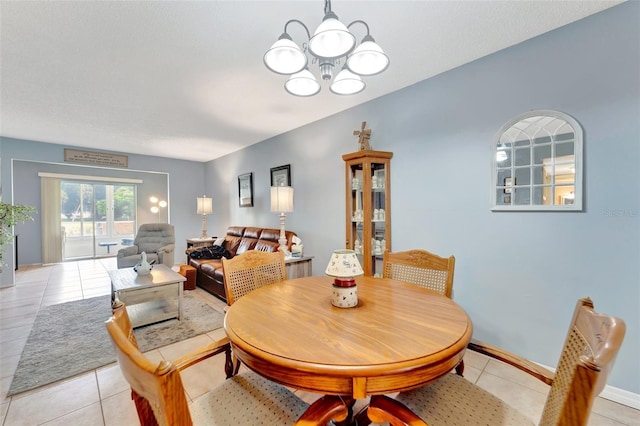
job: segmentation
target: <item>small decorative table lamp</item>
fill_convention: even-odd
[[[208,237],[207,232],[207,228],[206,215],[213,213],[212,202],[212,198],[205,195],[201,197],[197,197],[197,214],[202,214],[202,229],[200,237],[202,239],[207,239]]]
[[[354,277],[365,274],[359,262],[355,251],[343,249],[334,251],[325,272],[326,275],[335,277],[333,286],[331,303],[336,307],[343,308],[355,307],[358,303],[357,288]]]
[[[291,254],[288,250],[287,245],[287,240],[285,232],[285,213],[292,212],[294,208],[293,201],[294,189],[289,186],[272,186],[270,191],[271,197],[271,212],[280,212],[280,227],[279,246],[279,250],[283,252],[286,258],[290,258]]]

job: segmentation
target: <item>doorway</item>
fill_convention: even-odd
[[[118,250],[124,246],[131,245],[133,241],[136,219],[136,186],[129,184],[114,184],[82,182],[67,180],[60,180],[60,214],[62,230],[62,254],[63,260],[70,260],[116,256]]]

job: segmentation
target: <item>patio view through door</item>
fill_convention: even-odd
[[[135,201],[136,186],[129,184],[114,184],[79,182],[64,180],[60,180],[60,197],[63,252],[63,260],[115,256],[121,247],[132,244],[135,228],[135,214],[136,210]]]

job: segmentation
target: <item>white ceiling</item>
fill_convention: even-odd
[[[310,98],[296,98],[284,92],[285,77],[269,72],[261,61],[264,53],[282,32],[286,21],[295,18],[304,21],[312,33],[323,18],[324,1],[234,1],[28,1],[0,1],[0,132],[2,136],[97,149],[201,161],[209,161],[402,88],[615,5],[622,1],[332,1],[332,9],[345,25],[359,18],[368,22],[372,35],[392,60],[386,72],[366,79],[367,90],[351,97],[334,96],[325,84],[320,94]],[[301,27],[291,25],[288,32],[300,45],[305,35]],[[359,41],[364,35],[362,25],[351,28]],[[318,76],[317,67],[309,67]]]

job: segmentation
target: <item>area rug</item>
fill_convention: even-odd
[[[111,315],[110,295],[93,298],[44,307],[39,312],[24,348],[7,396],[26,391],[98,368],[116,361],[113,347],[104,323]],[[223,322],[223,315],[206,304],[196,296],[184,293],[184,318],[180,320],[169,320],[134,329],[137,342],[142,352],[148,351],[220,328]]]

